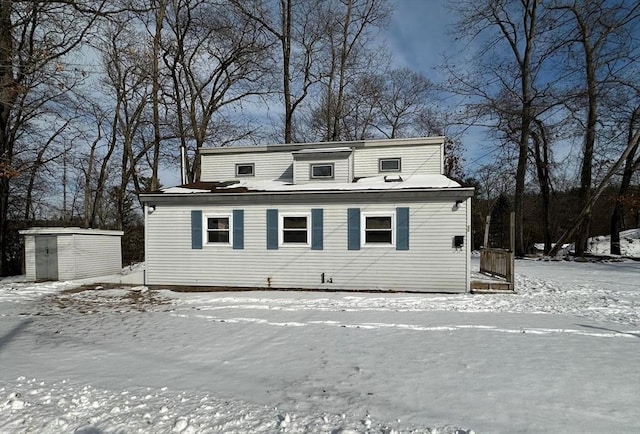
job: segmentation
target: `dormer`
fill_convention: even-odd
[[[293,184],[303,184],[313,182],[327,182],[348,183],[352,181],[353,177],[353,149],[349,147],[338,147],[334,148],[312,148],[296,150],[292,152],[293,162]]]

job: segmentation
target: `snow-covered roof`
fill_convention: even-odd
[[[296,155],[301,154],[305,154],[328,153],[352,152],[354,149],[347,147],[334,147],[332,148],[310,148],[293,151],[292,154]]]
[[[19,235],[68,235],[72,234],[91,235],[98,235],[121,236],[125,233],[122,231],[112,230],[92,229],[76,227],[33,227],[31,228],[19,231]]]
[[[178,186],[173,186],[175,187],[171,187],[165,188],[161,190],[163,193],[178,194],[184,194],[203,193],[207,193],[211,191],[207,189],[189,188]]]
[[[428,189],[434,189],[461,188],[460,184],[443,175],[414,175],[405,177],[397,177],[379,176],[362,178],[350,183],[328,182],[314,182],[299,184],[294,184],[290,181],[284,180],[262,180],[248,179],[235,182],[211,183],[202,182],[183,186],[165,188],[161,192],[169,194],[218,193],[265,192],[290,192],[313,191],[348,191],[381,190]]]

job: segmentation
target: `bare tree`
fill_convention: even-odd
[[[564,55],[569,61],[565,62],[567,76],[576,77],[577,87],[568,89],[574,94],[568,100],[570,105],[569,109],[575,116],[584,132],[580,176],[579,200],[585,212],[581,220],[580,227],[575,230],[575,251],[577,256],[582,256],[585,252],[589,235],[590,211],[588,204],[592,202],[593,167],[603,100],[611,84],[616,82],[616,78],[622,70],[631,66],[637,61],[638,48],[632,29],[637,29],[640,22],[640,3],[621,0],[614,0],[605,2],[556,0],[549,2],[548,8],[555,13],[557,38],[560,47],[565,49]]]
[[[322,3],[314,0],[256,0],[252,1],[238,0],[231,1],[246,16],[255,21],[273,37],[279,47],[274,58],[280,77],[281,86],[280,90],[284,104],[284,122],[283,137],[285,143],[295,142],[295,115],[309,94],[313,86],[319,82],[321,75],[320,55],[324,46],[323,39],[326,17],[322,12]]]
[[[165,89],[167,101],[176,108],[177,133],[185,146],[190,145],[191,160],[187,162],[188,182],[199,179],[200,166],[195,152],[219,132],[213,120],[224,120],[224,109],[235,106],[251,97],[262,95],[268,68],[265,61],[268,42],[265,38],[260,25],[235,9],[219,4],[201,0],[172,0],[167,4],[166,31],[162,42],[163,60],[173,85]],[[233,141],[239,138],[237,134],[233,134]],[[240,137],[245,136],[248,132],[240,132]],[[236,133],[236,128],[230,131]]]
[[[5,239],[8,228],[9,207],[11,192],[10,184],[23,170],[15,159],[21,146],[26,146],[24,134],[28,125],[32,125],[50,110],[56,110],[51,106],[70,89],[68,80],[79,80],[79,75],[65,74],[65,58],[84,41],[99,16],[117,12],[116,8],[105,1],[55,1],[41,2],[10,0],[3,0],[0,4],[0,175],[0,251],[0,275],[4,275],[7,246]]]
[[[539,82],[539,73],[549,52],[541,47],[540,38],[546,26],[540,24],[546,19],[541,13],[541,3],[537,0],[510,0],[496,1],[489,0],[478,2],[459,1],[455,3],[453,8],[461,16],[456,30],[468,40],[481,42],[481,48],[473,62],[478,67],[469,74],[452,66],[448,68],[452,78],[450,84],[454,92],[472,99],[467,105],[467,114],[471,123],[486,122],[494,128],[506,122],[510,129],[506,136],[516,136],[517,154],[517,166],[515,178],[515,207],[516,256],[522,256],[525,252],[523,233],[523,204],[526,184],[527,168],[533,121],[537,113],[536,100],[546,86]],[[505,107],[504,100],[511,102]]]
[[[630,201],[630,196],[633,177],[640,171],[640,141],[636,141],[632,146],[630,151],[625,160],[615,203],[610,222],[610,252],[617,255],[621,255],[620,236],[620,232],[624,227],[625,203]],[[613,124],[618,128],[626,132],[626,140],[629,144],[640,127],[640,90],[636,87],[634,92],[634,86],[620,86],[624,93],[632,95],[632,98],[621,98],[622,100],[629,99],[634,103],[629,105],[631,110],[627,114],[625,121]]]
[[[379,117],[379,122],[376,128],[380,133],[389,138],[404,137],[414,135],[418,126],[422,126],[426,118],[435,117],[435,97],[433,84],[422,74],[404,68],[390,71],[384,74],[384,86],[380,98],[376,101]]]
[[[551,140],[548,127],[538,117],[533,121],[534,127],[531,132],[533,143],[531,154],[533,158],[540,190],[540,197],[542,205],[542,219],[544,246],[544,253],[548,253],[551,249],[552,245],[551,222],[551,195],[552,189],[550,168],[551,170]]]
[[[361,74],[375,72],[377,67],[384,69],[386,65],[380,55],[373,50],[373,30],[385,25],[390,12],[388,3],[383,0],[337,0],[325,2],[323,12],[326,18],[323,22],[325,26],[323,39],[326,48],[324,53],[326,69],[322,74],[320,103],[314,110],[315,123],[323,125],[320,131],[322,141],[335,141],[343,139],[345,135],[342,130],[344,118],[348,107],[349,91],[354,86]]]
[[[592,209],[598,199],[607,186],[612,177],[616,175],[627,159],[633,152],[637,151],[640,140],[640,127],[629,136],[624,150],[603,178],[597,187],[593,191],[588,202],[584,205],[579,213],[575,218],[569,228],[563,233],[549,253],[550,256],[556,256],[562,245],[572,238],[584,223],[584,221],[590,218]]]

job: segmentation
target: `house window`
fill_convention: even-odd
[[[401,172],[401,158],[380,158],[379,161],[379,172]]]
[[[253,163],[249,163],[247,164],[236,164],[235,169],[236,167],[236,176],[239,177],[250,176],[254,176],[255,174],[255,164]]]
[[[230,216],[206,216],[206,244],[229,244],[231,231],[230,228]]]
[[[364,231],[364,237],[365,245],[394,245],[393,222],[393,215],[385,214],[387,215],[364,215],[364,223],[363,227]]]
[[[330,164],[311,164],[311,175],[310,173],[312,179],[334,179],[334,164],[332,163]]]
[[[308,244],[309,236],[309,231],[308,216],[304,215],[283,215],[281,218],[281,244]]]

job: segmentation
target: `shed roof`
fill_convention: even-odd
[[[75,227],[34,227],[28,229],[19,231],[19,235],[69,235],[71,234],[88,235],[122,236],[124,231],[95,229],[90,229]]]

